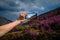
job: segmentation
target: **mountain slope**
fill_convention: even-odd
[[[36,16],[31,17],[30,21],[23,25],[18,25],[13,29],[5,35],[2,37],[1,36],[1,40],[14,40],[12,39],[16,40],[20,39],[18,40],[59,40],[60,38],[59,39],[60,35],[60,8],[58,8],[56,9],[51,11],[38,16],[34,15]]]

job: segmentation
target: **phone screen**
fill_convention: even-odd
[[[26,19],[28,19],[37,14],[33,13],[29,13],[26,15]]]

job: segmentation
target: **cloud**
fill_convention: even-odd
[[[18,6],[19,8],[19,4],[16,4],[17,1],[13,0],[9,0],[11,1],[7,0],[2,1],[0,0],[0,8],[2,12],[2,10],[5,11],[15,11],[19,10]]]
[[[0,16],[3,16],[11,20],[15,20],[18,16],[20,11],[24,11],[29,10],[27,11],[34,12],[35,11],[39,14],[44,13],[44,12],[49,10],[53,7],[54,9],[55,5],[57,7],[56,5],[60,4],[60,0],[0,0]],[[13,16],[14,16],[14,17],[13,18]]]

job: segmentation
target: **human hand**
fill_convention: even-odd
[[[18,19],[19,20],[23,21],[28,19],[25,18],[28,13],[28,11],[23,11],[25,12],[20,12],[20,15]]]

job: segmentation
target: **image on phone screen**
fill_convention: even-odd
[[[29,13],[26,15],[26,19],[28,19],[37,14],[35,13]]]

